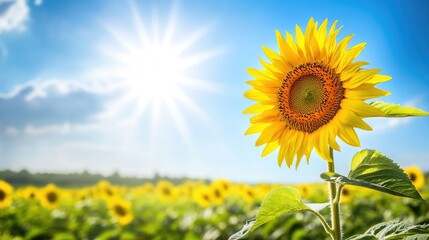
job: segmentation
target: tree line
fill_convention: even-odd
[[[50,183],[53,183],[61,187],[79,187],[90,186],[95,184],[102,180],[106,180],[115,185],[133,186],[137,186],[148,182],[155,183],[161,180],[167,180],[175,184],[179,184],[188,180],[196,180],[184,177],[174,178],[160,175],[156,173],[151,177],[136,177],[122,176],[117,172],[107,176],[86,171],[79,173],[33,173],[26,170],[17,171],[7,170],[2,170],[0,173],[0,178],[16,187],[19,187],[29,185],[40,187],[44,186]],[[209,180],[202,180],[206,182]]]

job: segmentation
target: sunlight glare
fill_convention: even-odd
[[[110,25],[106,27],[113,39],[119,44],[120,48],[108,46],[102,49],[103,54],[114,61],[115,65],[107,67],[105,73],[115,80],[115,85],[123,90],[123,94],[111,103],[106,111],[98,117],[103,118],[110,118],[116,116],[123,116],[123,109],[129,106],[134,106],[131,115],[124,117],[126,124],[137,124],[148,107],[152,109],[152,124],[156,127],[159,121],[159,115],[166,110],[170,115],[182,137],[187,138],[187,125],[181,108],[185,108],[193,114],[208,120],[207,114],[187,94],[190,89],[217,91],[217,85],[188,76],[186,71],[219,54],[220,51],[213,50],[191,53],[192,48],[207,32],[207,26],[190,34],[184,39],[173,39],[177,20],[175,19],[176,13],[174,6],[164,31],[160,28],[157,14],[153,14],[151,35],[149,35],[141,18],[136,6],[131,2],[132,17],[137,31],[137,39],[132,38]],[[161,32],[164,36],[159,36]]]

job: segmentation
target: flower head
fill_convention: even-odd
[[[156,186],[156,191],[159,197],[164,201],[170,201],[177,198],[177,190],[173,184],[168,181],[164,180],[162,180],[158,182]]]
[[[48,184],[47,186],[43,188],[39,195],[38,195],[40,199],[42,205],[47,208],[52,208],[50,209],[57,207],[58,204],[60,199],[60,192],[58,188],[53,184]]]
[[[133,219],[133,215],[131,212],[131,203],[125,200],[117,198],[110,198],[112,199],[108,199],[108,206],[112,215],[113,215],[118,222],[122,225],[126,225],[130,223]]]
[[[12,199],[13,187],[8,183],[2,180],[0,180],[0,209],[3,208],[10,206],[11,202],[12,204]]]
[[[276,31],[277,41],[280,49],[279,53],[265,47],[262,48],[269,61],[260,60],[263,70],[249,68],[248,72],[254,79],[247,82],[253,88],[245,93],[245,97],[257,102],[245,110],[245,114],[256,114],[250,118],[251,125],[245,134],[261,134],[256,142],[257,146],[266,144],[261,156],[265,156],[278,148],[278,164],[281,165],[284,160],[290,168],[295,158],[297,167],[305,154],[308,161],[313,148],[324,160],[332,161],[328,148],[341,151],[335,137],[352,146],[360,146],[359,139],[354,129],[373,130],[362,118],[384,116],[382,111],[366,103],[365,100],[388,95],[389,93],[374,87],[378,83],[390,80],[389,76],[378,74],[381,69],[362,69],[368,63],[354,60],[364,48],[365,43],[361,43],[349,48],[348,45],[353,35],[349,35],[337,43],[337,36],[341,28],[336,28],[336,20],[328,30],[328,22],[326,18],[320,25],[311,18],[304,32],[297,25],[295,39],[288,31],[284,37],[280,32]]]
[[[412,182],[417,189],[421,189],[424,185],[425,181],[425,177],[424,174],[420,168],[414,165],[404,169],[404,171],[409,177]]]

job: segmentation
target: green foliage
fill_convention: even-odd
[[[230,237],[229,240],[234,240],[239,239],[243,237],[249,232],[253,231],[257,228],[270,221],[285,215],[301,211],[309,211],[313,213],[318,212],[330,204],[323,203],[321,204],[311,204],[307,205],[303,203],[300,194],[298,190],[292,187],[285,186],[275,189],[266,196],[262,202],[261,206],[255,219],[247,222],[241,230]],[[297,236],[302,234],[302,232],[296,232]]]
[[[419,193],[403,170],[395,163],[393,161],[374,150],[365,149],[357,153],[353,158],[351,164],[351,170],[347,177],[340,175],[341,174],[327,172],[322,174],[321,176],[324,180],[345,185],[346,184],[359,186],[363,187],[398,196],[406,197],[423,200]]]
[[[252,231],[265,223],[281,216],[299,211],[306,210],[310,210],[305,204],[301,202],[301,197],[298,190],[294,188],[290,187],[282,187],[274,190],[267,195],[262,202],[261,206],[256,217],[256,220],[250,231]]]
[[[0,179],[4,180],[15,187],[19,187],[28,185],[37,186],[44,186],[50,183],[54,183],[58,186],[65,187],[80,187],[93,185],[102,180],[106,180],[113,184],[128,186],[137,186],[147,182],[155,183],[161,180],[167,180],[175,184],[179,184],[194,179],[183,177],[174,178],[162,176],[156,174],[152,177],[145,178],[135,177],[129,177],[121,176],[117,171],[109,176],[104,176],[100,174],[95,174],[84,171],[80,173],[32,173],[26,170],[16,171],[4,170],[0,172]],[[204,182],[208,182],[208,180],[203,179]]]
[[[385,113],[385,117],[400,117],[419,116],[429,116],[429,112],[426,112],[417,108],[408,106],[401,106],[397,104],[388,103],[380,101],[376,101],[369,104],[379,109],[383,112]]]
[[[388,221],[390,222],[385,222],[377,224],[369,229],[363,234],[356,235],[352,237],[347,239],[348,240],[394,240],[425,240],[429,239],[429,225],[413,225],[407,222],[401,221]]]

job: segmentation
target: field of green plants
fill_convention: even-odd
[[[261,184],[251,185],[231,182],[225,179],[219,179],[210,183],[190,181],[175,185],[167,181],[159,181],[155,184],[148,183],[135,187],[116,186],[104,180],[93,186],[75,189],[64,189],[51,184],[39,188],[28,186],[15,189],[5,181],[0,181],[0,240],[19,239],[187,239],[227,239],[244,226],[246,222],[254,218],[264,196],[272,190],[282,186],[281,184]],[[401,198],[356,187],[346,187],[342,194],[342,216],[344,235],[349,236],[363,232],[376,223],[397,219],[415,224],[429,223],[429,206],[427,202]],[[328,239],[319,221],[310,213],[301,212],[291,215],[283,216],[264,225],[248,235],[246,239]],[[325,184],[320,183],[294,185],[299,191],[304,202],[327,202],[328,196]],[[429,187],[425,182],[425,177],[411,172],[410,177],[425,199],[429,200]],[[329,209],[325,209],[321,212],[325,217],[329,217]]]

